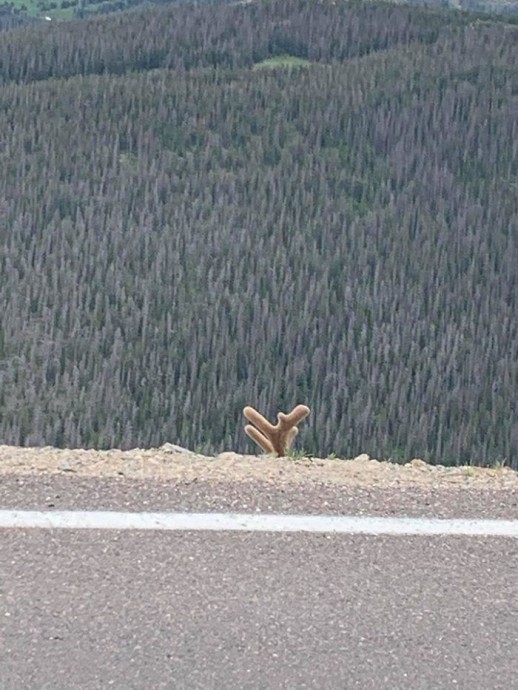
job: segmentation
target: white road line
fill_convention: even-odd
[[[285,532],[382,535],[450,535],[518,537],[518,520],[486,520],[386,517],[365,517],[320,515],[209,513],[150,513],[99,511],[44,511],[0,510],[0,528],[75,529],[146,530],[171,531],[222,531]]]

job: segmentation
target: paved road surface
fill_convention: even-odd
[[[406,689],[515,690],[518,686],[518,540],[501,538],[427,537],[373,537],[344,535],[130,532],[8,529],[0,531],[0,689],[5,690],[198,689]],[[161,484],[44,476],[32,478],[1,478],[0,508],[80,510],[210,511],[217,510],[395,515],[399,514],[449,517],[518,518],[518,496],[499,492],[440,494],[410,490],[362,490],[317,487],[276,490],[270,486],[246,485]]]

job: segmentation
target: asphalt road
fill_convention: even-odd
[[[248,533],[137,532],[1,529],[0,534],[0,686],[2,690],[203,689],[411,689],[515,690],[518,686],[518,540],[489,537],[405,537]],[[441,494],[397,490],[383,491],[312,487],[277,490],[267,485],[154,484],[123,480],[87,480],[67,476],[26,478],[3,477],[0,487],[0,507],[37,510],[70,509],[303,512],[454,517],[497,517],[517,519],[518,496],[496,492]]]

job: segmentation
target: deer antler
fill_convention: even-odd
[[[243,409],[243,413],[246,419],[256,426],[248,425],[245,426],[245,433],[263,449],[268,453],[275,453],[281,457],[285,456],[293,441],[298,432],[296,424],[306,417],[310,412],[309,406],[301,405],[297,405],[288,415],[280,411],[277,416],[278,421],[276,425],[272,425],[269,421],[253,408],[248,406]]]

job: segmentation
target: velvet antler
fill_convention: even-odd
[[[245,417],[251,424],[245,426],[245,433],[264,450],[268,453],[275,453],[281,457],[285,456],[293,441],[298,432],[296,424],[306,417],[310,412],[309,406],[301,405],[297,405],[288,415],[280,411],[277,416],[278,421],[276,425],[272,425],[269,421],[253,408],[249,406],[244,408],[243,413]]]

